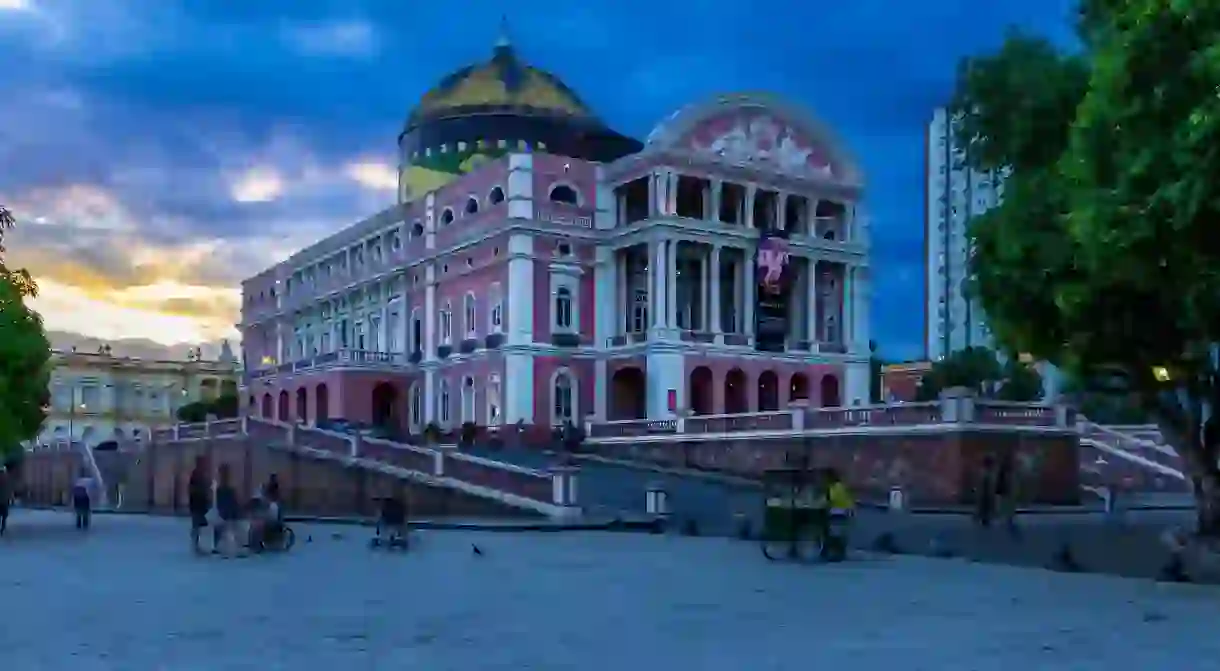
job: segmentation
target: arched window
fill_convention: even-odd
[[[555,326],[560,329],[568,330],[572,328],[572,292],[566,287],[561,287],[556,291],[555,302]]]
[[[442,344],[450,344],[452,341],[452,318],[451,305],[446,302],[439,315],[440,321],[441,340]]]
[[[552,420],[554,425],[562,425],[575,420],[576,413],[575,400],[575,387],[571,374],[565,369],[560,369],[555,375],[552,386],[553,403],[552,412]]]
[[[418,429],[422,424],[423,416],[423,411],[422,394],[418,383],[411,385],[409,392],[410,425],[414,428]]]
[[[465,205],[464,210],[465,214],[470,215],[476,214],[479,209],[479,203],[476,197],[470,196]]]
[[[502,203],[505,199],[505,195],[503,189],[497,185],[489,192],[488,201],[491,205],[496,205]]]
[[[476,392],[473,378],[468,376],[463,379],[461,393],[461,419],[463,423],[476,421]]]
[[[411,236],[414,238],[418,238],[423,236],[424,232],[424,227],[422,223],[418,220],[413,223],[411,229]]]
[[[447,226],[453,222],[455,214],[451,208],[447,208],[443,210],[440,218],[440,222],[441,226]]]
[[[501,424],[501,383],[498,375],[492,374],[488,379],[486,395],[487,411],[487,426],[497,426]]]
[[[464,315],[464,330],[467,338],[472,338],[476,337],[477,330],[476,313],[476,299],[473,293],[467,293],[464,297],[463,301]]]
[[[444,379],[439,382],[438,411],[439,420],[442,425],[448,425],[451,419],[450,391],[448,381]]]
[[[578,205],[578,194],[572,187],[565,184],[554,185],[550,191],[549,198],[552,202],[563,203],[571,205]]]
[[[493,333],[501,333],[503,328],[502,297],[502,291],[500,283],[493,283],[489,289],[489,299],[490,303],[489,318],[489,330]]]

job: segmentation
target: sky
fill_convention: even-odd
[[[803,105],[832,127],[864,166],[873,241],[873,332],[887,358],[908,359],[922,355],[923,134],[933,109],[949,97],[960,57],[995,49],[1010,26],[1066,41],[1070,29],[1068,0],[973,2],[954,0],[763,1],[591,0],[579,3],[473,0],[431,4],[393,0],[0,0],[0,200],[17,215],[19,229],[8,238],[9,264],[32,270],[42,289],[34,303],[51,329],[110,339],[134,336],[168,344],[238,336],[239,282],[305,246],[395,202],[395,139],[418,99],[447,72],[488,57],[504,15],[520,57],[563,78],[612,128],[640,138],[679,106],[725,93],[764,90]]]

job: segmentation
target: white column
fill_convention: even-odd
[[[757,186],[750,184],[747,188],[743,206],[744,212],[743,220],[746,228],[751,229],[756,228],[758,222],[754,222],[754,204],[756,196]]]
[[[871,282],[867,267],[858,267],[855,274],[855,290],[853,300],[853,333],[856,352],[868,352],[868,342],[871,336],[870,314],[871,292]]]
[[[806,285],[806,299],[807,303],[805,316],[806,320],[806,337],[811,343],[815,343],[819,340],[819,336],[817,332],[817,322],[818,270],[817,261],[811,261]]]
[[[535,418],[534,410],[535,368],[532,354],[510,353],[505,356],[505,379],[509,382],[504,386],[502,402],[505,410],[505,424],[513,424],[520,420],[530,423],[537,421],[549,421],[550,407],[545,405],[542,417]],[[552,392],[548,389],[545,393],[549,394]]]
[[[700,330],[707,332],[712,332],[711,311],[712,296],[711,289],[711,263],[712,249],[704,246],[700,262],[701,271],[700,292]]]
[[[594,285],[595,342],[597,347],[604,347],[609,339],[615,334],[615,321],[620,313],[617,308],[618,300],[616,295],[617,283],[617,273],[616,254],[612,249],[598,248],[596,254],[596,261],[594,269]]]
[[[713,180],[711,187],[711,213],[708,219],[715,221],[720,221],[720,216],[723,182],[720,180]]]
[[[667,292],[667,283],[665,274],[666,262],[666,241],[653,241],[650,245],[650,251],[651,259],[649,265],[650,283],[650,308],[654,328],[659,329],[666,327],[665,299]]]
[[[743,301],[742,307],[743,317],[743,333],[753,336],[755,332],[755,307],[757,296],[757,288],[755,284],[755,260],[747,254],[743,260],[743,291],[742,295]]]
[[[786,214],[787,204],[789,196],[786,192],[780,192],[776,201],[775,220],[775,226],[777,230],[786,230],[787,225]]]
[[[713,244],[710,257],[710,307],[709,311],[711,323],[710,331],[717,334],[721,332],[721,271],[721,247]]]
[[[666,323],[669,328],[676,328],[678,323],[677,318],[677,288],[679,281],[677,270],[678,240],[671,240],[666,243],[668,247],[666,273],[667,289],[666,298],[666,308],[667,312]]]
[[[424,383],[422,404],[423,416],[423,423],[425,426],[430,423],[438,421],[437,408],[437,401],[436,397],[438,392],[436,381],[436,370],[429,368],[424,371]]]
[[[659,205],[658,181],[659,177],[656,171],[649,172],[647,184],[648,186],[648,206],[649,218],[654,216],[659,212],[658,203]]]
[[[613,335],[623,334],[628,332],[631,319],[632,298],[628,289],[628,277],[627,254],[622,252],[614,252],[614,261],[616,288],[616,307],[617,313],[616,324]]]
[[[599,421],[606,421],[608,418],[608,402],[607,393],[609,381],[608,378],[608,368],[606,360],[599,358],[595,362],[594,399],[594,413]]]
[[[515,234],[510,237],[508,248],[508,280],[506,290],[507,299],[505,313],[508,322],[507,345],[528,345],[534,342],[533,320],[535,309],[547,310],[549,305],[534,305],[535,285],[533,250],[533,239],[530,235]],[[514,386],[518,383],[514,379],[510,384]]]
[[[671,171],[667,173],[667,179],[666,208],[665,213],[671,216],[676,215],[676,204],[678,189],[679,174],[675,172]]]
[[[436,358],[437,336],[436,274],[435,264],[429,264],[425,269],[425,301],[423,319],[423,359],[432,360]],[[429,398],[431,398],[431,391],[429,391]]]

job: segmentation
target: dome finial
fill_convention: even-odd
[[[500,24],[498,37],[495,43],[495,47],[498,49],[508,49],[512,47],[509,31],[507,15],[502,13]]]

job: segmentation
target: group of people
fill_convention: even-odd
[[[197,553],[205,553],[201,543],[204,528],[211,526],[213,530],[211,553],[220,554],[226,541],[232,548],[245,530],[244,545],[255,551],[277,542],[284,529],[283,511],[280,487],[277,475],[273,473],[244,506],[234,485],[230,466],[224,463],[219,466],[215,483],[212,482],[206,458],[198,457],[188,483],[188,508],[191,519],[192,549]]]

